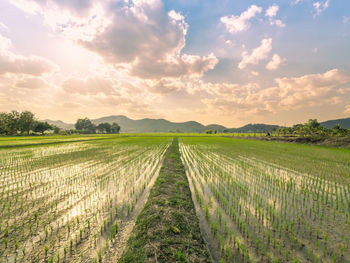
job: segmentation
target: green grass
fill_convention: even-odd
[[[191,196],[197,196],[206,219],[213,230],[221,260],[230,262],[231,252],[239,262],[249,255],[256,262],[278,259],[285,263],[287,252],[289,260],[309,260],[316,258],[336,258],[337,262],[349,262],[348,236],[350,229],[350,149],[289,143],[230,138],[223,136],[251,136],[247,134],[178,134],[182,156],[188,151],[185,163],[196,193],[191,195],[184,167],[180,158],[177,139],[173,142],[167,151],[163,166],[151,192],[147,203],[138,218],[125,253],[120,262],[208,262],[210,257],[200,233],[198,222]],[[37,262],[44,258],[45,245],[49,248],[48,257],[67,254],[67,262],[79,262],[80,247],[94,242],[94,236],[108,235],[111,240],[118,236],[128,215],[127,207],[133,207],[144,188],[156,174],[147,170],[146,164],[152,166],[156,159],[158,169],[166,148],[173,139],[173,133],[151,134],[87,135],[55,136],[0,137],[0,174],[3,182],[0,188],[0,251],[6,251],[0,257],[0,261],[15,254],[15,245],[18,241],[18,259],[28,263],[30,258]],[[75,216],[69,217],[69,222],[56,224],[56,216],[60,223],[70,210],[91,197],[95,201],[87,204],[92,207],[93,214],[87,208],[82,211],[78,222]],[[36,233],[43,231],[45,225],[48,232],[41,243],[35,243],[33,250],[29,247],[22,253],[23,244],[35,237]],[[91,249],[90,254],[95,257],[101,248],[103,261],[108,263],[104,247]],[[72,257],[69,248],[69,239],[73,240]],[[118,242],[111,242],[112,246],[118,246]],[[58,241],[57,232],[63,238]],[[24,221],[24,233],[21,227]]]
[[[0,192],[0,263],[17,255],[20,262],[44,262],[45,252],[44,247],[48,247],[48,256],[66,255],[66,262],[80,262],[81,250],[96,240],[103,245],[104,235],[111,239],[118,235],[116,227],[123,224],[122,218],[126,218],[127,212],[125,208],[134,204],[160,168],[162,157],[171,141],[169,137],[115,137],[109,136],[106,140],[94,135],[99,139],[93,140],[45,144],[38,144],[30,146],[31,141],[23,140],[28,146],[16,146],[0,149],[0,173],[1,177]],[[84,257],[88,258],[87,262],[91,262],[98,252],[93,248],[84,253]],[[40,235],[41,242],[32,243],[33,239]]]
[[[350,149],[308,145],[226,138],[209,138],[181,137],[180,147],[190,180],[194,186],[198,206],[214,238],[208,240],[219,250],[210,251],[221,255],[222,262],[233,262],[229,259],[231,254],[241,262],[251,259],[255,262],[313,262],[313,258],[321,258],[326,262],[349,262],[349,246],[345,254],[340,248],[349,243],[350,227]]]
[[[119,134],[86,134],[64,135],[55,135],[33,136],[0,136],[0,148],[14,147],[21,146],[31,146],[41,144],[50,144],[83,141],[95,140],[108,139],[113,139],[123,137],[188,137],[206,137],[210,138],[215,137],[230,137],[228,136],[242,137],[265,136],[265,134],[241,133],[208,134],[200,133],[123,133]]]
[[[281,142],[272,142],[253,140],[226,138],[188,138],[184,137],[180,139],[185,143],[192,145],[199,145],[203,150],[207,147],[218,153],[228,154],[232,157],[236,157],[243,156],[251,158],[255,158],[303,173],[311,174],[315,176],[325,177],[331,180],[337,180],[350,182],[350,149],[346,148],[339,148],[324,146],[301,144],[293,144]]]
[[[210,262],[210,258],[209,253],[200,232],[198,221],[195,212],[188,183],[185,172],[184,167],[180,158],[177,139],[174,139],[166,154],[164,162],[159,175],[152,189],[148,200],[143,210],[138,217],[132,234],[128,242],[128,248],[122,257],[119,262],[123,263],[148,262]]]

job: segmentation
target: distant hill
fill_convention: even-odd
[[[65,130],[74,129],[74,124],[72,124],[66,123],[60,120],[55,121],[53,120],[45,119],[47,120],[43,120],[45,121],[52,125],[54,125],[60,128]]]
[[[276,130],[276,129],[281,126],[276,125],[258,124],[249,124],[239,128],[234,128],[228,129],[228,132],[233,133],[261,133],[270,132]]]
[[[172,132],[195,133],[202,133],[208,130],[216,130],[220,132],[224,131],[232,133],[259,133],[270,132],[281,126],[276,125],[260,124],[249,124],[239,128],[227,128],[224,126],[216,124],[204,125],[195,121],[181,122],[173,122],[163,119],[153,119],[147,118],[138,120],[134,120],[122,115],[113,115],[92,120],[93,123],[98,124],[103,122],[107,122],[111,123],[115,122],[119,124],[123,133],[141,133],[164,132]],[[320,123],[327,128],[331,128],[338,124],[340,124],[342,128],[350,128],[350,117],[345,119],[330,120]],[[65,123],[59,120],[58,121],[46,120],[49,123],[57,126],[63,129],[74,129],[74,124]]]
[[[323,122],[319,123],[326,128],[330,129],[331,128],[338,124],[343,128],[350,128],[350,118],[346,118],[342,119],[330,120]]]
[[[219,132],[223,132],[223,131],[228,129],[224,126],[215,124],[211,124],[204,127],[206,127],[206,130],[217,130]]]
[[[171,122],[167,120],[163,119],[151,119],[147,118],[138,120],[133,120],[125,116],[121,115],[113,116],[103,117],[98,119],[92,120],[93,123],[98,124],[104,122],[108,122],[110,123],[115,122],[119,124],[122,132],[131,133],[136,133],[159,132],[179,132],[196,133],[205,131],[207,129],[206,126],[194,121],[182,122],[176,123],[178,122]]]
[[[216,130],[219,132],[224,132],[222,131],[240,133],[248,132],[255,133],[271,131],[277,128],[277,125],[255,124],[249,124],[240,128],[233,128],[229,129],[224,126],[216,124],[211,124],[206,126],[199,123],[195,121],[181,122],[171,122],[167,120],[163,119],[153,119],[147,118],[138,120],[134,120],[122,115],[113,115],[91,120],[95,125],[105,122],[111,123],[115,122],[119,124],[121,128],[121,132],[126,133],[141,133],[164,132],[194,133],[202,133],[208,130]],[[71,124],[60,121],[44,120],[49,123],[57,126],[63,129],[73,129],[75,124]]]

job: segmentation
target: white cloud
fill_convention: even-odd
[[[281,64],[286,60],[284,59],[282,59],[278,54],[274,54],[272,58],[268,63],[266,66],[266,69],[271,70],[275,70],[279,68]]]
[[[46,24],[55,30],[87,49],[94,52],[104,58],[105,62],[113,65],[119,70],[134,76],[150,79],[154,78],[188,76],[200,76],[205,72],[214,68],[218,61],[214,55],[202,56],[181,53],[186,43],[185,38],[188,26],[181,14],[172,10],[168,12],[165,11],[161,0],[138,0],[117,2],[113,1],[93,0],[27,0],[25,5],[21,5],[23,0],[11,0],[13,4],[31,13],[38,13],[42,15]]]
[[[261,45],[253,50],[251,54],[247,54],[249,53],[245,51],[242,53],[242,59],[238,66],[239,69],[243,69],[249,64],[257,65],[261,60],[262,60],[266,59],[272,48],[272,38],[266,38],[261,41]]]
[[[114,65],[118,68],[124,68],[128,74],[139,77],[149,79],[166,77],[195,76],[200,76],[205,72],[215,67],[218,62],[217,58],[212,54],[205,56],[201,56],[181,53],[186,43],[185,37],[187,33],[188,26],[181,14],[174,11],[165,12],[162,3],[156,1],[151,4],[145,1],[136,1],[138,2],[122,8],[116,7],[111,10],[112,16],[111,24],[106,28],[104,32],[100,32],[92,41],[78,41],[83,46],[97,53],[105,59],[105,61]]]
[[[58,67],[52,63],[52,62],[46,59],[40,57],[34,56],[30,56],[26,57],[12,52],[9,50],[12,46],[11,40],[0,35],[0,75],[8,73],[19,74],[26,74],[30,75],[39,76],[52,71]]]
[[[270,21],[271,26],[272,25],[275,25],[282,28],[286,26],[281,20],[277,19],[278,20],[274,20]]]
[[[19,9],[27,13],[31,14],[35,14],[39,12],[40,10],[40,5],[33,0],[10,0],[11,5],[12,4]]]
[[[275,4],[271,6],[266,10],[265,15],[266,16],[270,17],[274,17],[276,16],[279,9],[279,6]]]
[[[8,28],[4,23],[0,22],[0,30],[7,31],[8,31]]]
[[[322,74],[310,74],[299,77],[279,78],[275,78],[276,86],[265,88],[256,83],[249,83],[245,85],[222,83],[207,83],[200,80],[195,84],[199,86],[192,88],[198,91],[205,91],[212,96],[202,99],[202,102],[209,107],[210,111],[216,114],[246,116],[252,116],[258,114],[276,113],[283,111],[292,111],[304,108],[308,108],[320,105],[327,105],[343,103],[342,97],[346,94],[350,94],[350,89],[344,89],[340,87],[350,81],[350,74],[338,69],[334,69]]]
[[[25,77],[25,78],[17,80],[15,84],[15,87],[19,88],[32,90],[35,89],[44,89],[50,87],[50,86],[47,82],[40,78],[32,77]]]
[[[315,16],[318,15],[319,15],[329,7],[330,1],[331,0],[327,0],[324,2],[320,2],[322,1],[316,2],[314,2],[313,5],[316,12]]]
[[[115,90],[116,85],[110,80],[104,78],[98,77],[90,77],[86,79],[84,79],[70,78],[64,81],[62,85],[64,91],[71,94],[80,94],[82,95],[97,94],[101,93],[107,95],[118,95],[119,93]]]
[[[30,14],[41,14],[44,18],[44,22],[54,30],[62,33],[72,40],[76,40],[80,39],[87,40],[92,40],[97,33],[103,32],[106,27],[110,24],[110,19],[106,12],[105,13],[106,2],[99,0],[96,1],[88,0],[11,0],[11,3],[20,9]]]
[[[349,114],[350,114],[350,105],[347,105],[345,108],[345,109],[344,113]]]
[[[221,17],[220,20],[226,27],[227,31],[233,34],[243,31],[247,30],[250,26],[249,20],[256,16],[256,14],[258,14],[262,12],[262,8],[255,5],[251,5],[247,10],[240,14],[240,16],[236,16],[234,15]]]
[[[270,24],[271,25],[275,25],[279,27],[285,27],[285,24],[280,20],[275,18],[279,9],[279,6],[275,4],[271,6],[266,10],[265,15],[266,16],[268,17]]]
[[[350,74],[338,69],[334,69],[322,74],[312,74],[294,78],[282,78],[276,79],[277,87],[275,88],[271,88],[271,91],[275,89],[280,97],[279,106],[285,109],[289,109],[300,108],[310,106],[321,105],[327,103],[340,102],[334,99],[344,92],[339,86],[350,81]]]
[[[304,0],[294,0],[294,2],[293,0],[291,4],[293,5],[296,5],[302,2]]]
[[[3,54],[4,51],[9,49],[12,45],[12,41],[9,39],[1,35],[0,36],[0,52],[2,52]]]

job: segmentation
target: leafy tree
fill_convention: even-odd
[[[33,113],[28,111],[23,111],[25,112],[20,113],[18,120],[18,128],[21,132],[22,133],[27,132],[28,135],[33,128],[34,128],[35,122],[34,114]]]
[[[61,130],[62,129],[57,126],[53,125],[51,125],[54,132],[54,134],[59,134]]]
[[[334,135],[345,135],[348,131],[348,129],[340,128],[342,127],[338,124],[336,125],[330,130],[333,136]]]
[[[89,118],[86,118],[82,119],[78,119],[75,125],[76,130],[77,130],[82,133],[96,133],[96,127],[91,121]]]
[[[110,124],[106,122],[105,123],[101,123],[98,125],[97,125],[96,129],[101,133],[111,133],[111,124]]]
[[[205,133],[208,134],[216,134],[217,132],[217,130],[213,129],[209,129],[211,130],[206,130]]]
[[[20,113],[17,111],[11,111],[8,115],[8,123],[9,135],[16,135],[18,133],[19,127],[19,123]]]
[[[8,114],[4,113],[0,113],[0,134],[4,134],[8,135],[10,131],[9,122],[9,118]]]
[[[53,129],[53,127],[49,124],[46,122],[36,122],[34,126],[34,130],[35,132],[39,132],[43,135],[45,131]]]
[[[114,134],[119,134],[120,130],[120,126],[116,123],[114,121],[111,126],[111,131],[110,132]]]

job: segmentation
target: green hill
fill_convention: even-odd
[[[350,128],[350,118],[344,118],[345,119],[328,120],[330,121],[321,122],[320,124],[326,128],[331,129],[329,128],[333,128],[335,125],[339,124],[341,127],[342,128]]]
[[[224,126],[216,124],[212,124],[205,126],[206,128],[206,130],[217,130],[219,132],[223,132],[223,131],[228,129]]]
[[[91,120],[96,124],[107,122],[111,123],[116,122],[121,126],[121,132],[126,133],[142,133],[163,132],[196,133],[202,133],[208,130],[217,130],[218,132],[241,133],[260,133],[271,132],[281,126],[276,125],[260,124],[248,124],[242,127],[236,128],[230,128],[217,124],[211,124],[206,126],[196,121],[180,122],[173,122],[163,119],[156,119],[146,118],[138,120],[134,120],[122,115],[113,115]],[[331,128],[338,124],[343,128],[350,128],[350,118],[345,118],[343,119],[329,120],[321,123],[324,127]],[[63,129],[74,129],[74,124],[65,123],[59,120],[58,121],[44,120]]]
[[[277,125],[255,124],[249,124],[244,126],[240,128],[233,128],[229,129],[224,126],[216,124],[211,124],[206,126],[199,123],[195,121],[181,122],[171,122],[167,120],[163,119],[154,119],[146,118],[138,120],[134,120],[127,117],[123,115],[113,115],[91,120],[95,125],[105,122],[111,123],[115,122],[119,124],[121,128],[121,132],[126,133],[147,133],[160,132],[197,133],[202,133],[208,130],[217,130],[218,132],[247,133],[247,132],[254,133],[264,132],[271,131],[277,128]],[[74,129],[74,124],[65,123],[61,121],[57,121],[45,120],[49,123],[57,126],[63,129]]]
[[[115,122],[119,124],[123,133],[137,133],[160,132],[179,132],[196,133],[205,131],[207,128],[201,124],[197,122],[193,121],[183,122],[171,122],[167,120],[163,119],[151,119],[147,118],[138,120],[133,120],[125,116],[121,115],[111,116],[103,117],[98,119],[92,120],[93,123],[98,124],[104,122],[108,122],[110,123]]]
[[[233,133],[262,133],[274,131],[276,129],[281,126],[276,125],[258,124],[249,124],[239,128],[234,128],[228,129],[228,132]]]
[[[60,120],[54,121],[56,120],[52,120],[46,119],[44,121],[48,122],[49,124],[54,125],[60,128],[65,130],[74,129],[74,124],[66,123]]]

